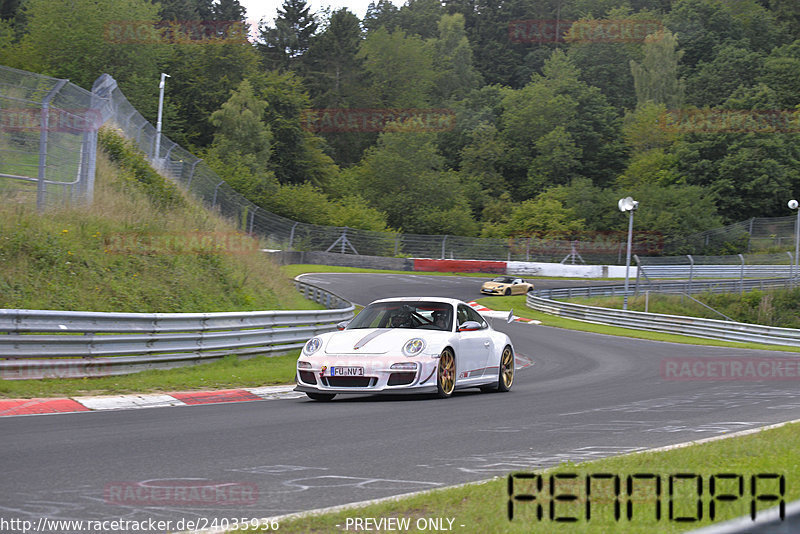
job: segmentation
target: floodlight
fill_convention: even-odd
[[[618,200],[618,207],[621,212],[630,211],[637,209],[638,205],[638,201],[634,201],[632,197],[626,197]]]
[[[799,204],[797,200],[793,199],[788,202],[788,207],[791,209],[797,209]]]

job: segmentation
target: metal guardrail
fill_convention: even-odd
[[[533,292],[528,294],[526,301],[527,306],[538,311],[573,319],[628,328],[739,342],[751,342],[800,347],[800,329],[793,329],[693,317],[667,315],[589,306],[553,300],[536,296]]]
[[[30,310],[0,310],[0,353],[6,360],[0,360],[0,379],[32,379],[50,377],[73,377],[127,374],[146,369],[165,369],[218,359],[228,355],[250,356],[269,353],[282,353],[302,347],[304,342],[315,335],[333,330],[338,322],[352,318],[354,309],[352,304],[325,290],[295,280],[295,287],[308,298],[329,308],[325,310],[235,312],[211,313],[119,313]]]
[[[691,281],[671,282],[652,282],[636,284],[631,284],[628,291],[629,296],[649,291],[657,293],[674,294],[708,293],[724,293],[748,291],[755,289],[759,290],[792,287],[793,281],[787,278],[779,279]],[[625,290],[624,285],[601,285],[593,286],[532,290],[531,295],[547,299],[558,299],[588,297],[615,296],[625,296]]]
[[[791,265],[747,265],[743,267],[734,265],[696,265],[692,267],[688,265],[647,265],[640,268],[651,278],[687,278],[691,276],[703,278],[737,278],[741,277],[754,278],[784,278],[789,277],[793,274]]]

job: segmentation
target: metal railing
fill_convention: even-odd
[[[793,269],[794,258],[792,253],[787,251],[783,253],[765,254],[743,254],[720,256],[702,256],[688,255],[664,257],[651,257],[634,255],[640,274],[650,278],[706,278],[710,277],[719,278],[745,278],[790,277],[796,274]]]
[[[793,279],[776,279],[715,280],[668,282],[654,281],[647,283],[631,284],[627,294],[632,297],[646,291],[669,294],[720,293],[729,293],[755,290],[789,288],[793,287]],[[609,296],[625,296],[625,290],[624,285],[596,285],[598,286],[571,287],[548,289],[535,289],[530,294],[534,296],[549,299],[586,298]]]
[[[620,327],[738,342],[750,342],[800,347],[800,329],[793,329],[685,316],[666,315],[634,311],[587,306],[573,303],[563,302],[545,298],[529,293],[526,300],[527,306],[537,311],[583,321]]]
[[[306,297],[330,308],[325,310],[235,312],[211,313],[121,313],[27,310],[0,310],[0,352],[6,359],[0,361],[0,379],[96,376],[126,374],[146,369],[165,369],[218,359],[228,355],[248,356],[283,353],[302,347],[304,342],[315,335],[333,330],[336,324],[353,317],[354,305],[323,289],[297,281],[295,285]]]

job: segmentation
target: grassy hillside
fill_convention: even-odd
[[[95,199],[91,206],[49,210],[42,216],[31,206],[0,201],[0,308],[144,312],[201,312],[288,309],[307,309],[316,306],[300,296],[279,269],[260,252],[258,241],[239,233],[226,221],[205,209],[151,169],[133,148],[112,132],[104,131],[101,136],[102,151],[98,154]]]

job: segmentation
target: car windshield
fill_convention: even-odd
[[[433,330],[452,331],[452,306],[446,303],[438,302],[426,302],[388,301],[368,305],[348,324],[347,329],[383,328],[407,328]]]
[[[505,276],[501,276],[491,280],[494,282],[504,283],[509,284],[507,283],[512,283],[514,279],[511,277]]]

